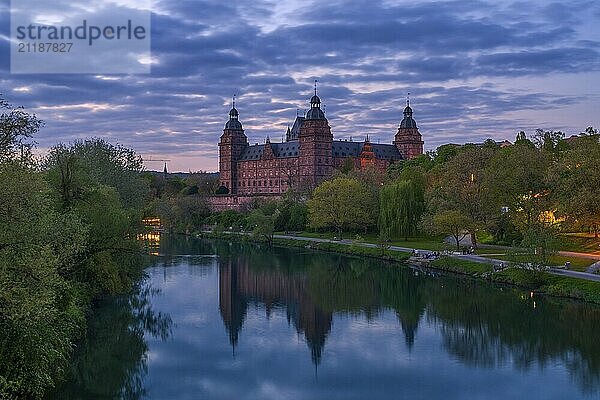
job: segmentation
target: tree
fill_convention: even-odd
[[[552,184],[553,193],[560,213],[566,217],[568,222],[574,226],[587,227],[591,228],[597,238],[600,228],[600,143],[596,135],[579,138],[551,170]]]
[[[547,177],[547,172],[552,160],[551,154],[540,150],[527,141],[517,143],[512,146],[500,149],[494,156],[490,163],[486,168],[487,182],[496,212],[502,207],[508,207],[509,215],[514,223],[522,233],[527,232],[533,224],[539,220],[540,213],[549,209],[549,187]]]
[[[344,163],[341,169],[341,171],[343,174],[347,174],[352,171],[354,170],[354,162],[353,158],[349,157],[347,157],[344,161]]]
[[[537,223],[528,230],[525,234],[521,244],[521,248],[526,250],[524,254],[521,249],[520,254],[516,254],[511,257],[516,264],[522,267],[536,271],[542,271],[548,268],[551,264],[551,258],[559,248],[560,244],[555,227],[553,225],[542,223]],[[541,276],[537,274],[536,279],[541,279]]]
[[[520,143],[528,141],[526,134],[524,131],[519,131],[516,136],[515,143]]]
[[[314,190],[312,199],[308,201],[309,221],[310,226],[317,229],[324,228],[335,228],[341,236],[343,230],[354,229],[367,229],[375,225],[375,218],[372,211],[375,207],[376,200],[372,195],[358,180],[349,178],[342,178],[340,177],[323,183]]]
[[[598,129],[596,129],[591,126],[590,126],[586,128],[584,132],[581,133],[582,136],[588,136],[597,135],[598,133]]]
[[[457,210],[446,210],[435,214],[432,219],[433,224],[432,229],[432,233],[441,234],[449,234],[453,237],[458,251],[460,248],[460,241],[466,237],[468,232],[467,230],[470,224],[470,219],[459,211]]]
[[[385,185],[380,193],[380,202],[379,227],[381,236],[388,238],[402,236],[407,240],[409,236],[417,235],[417,227],[424,209],[424,202],[423,193],[416,189],[415,185],[410,181],[403,180],[392,184]]]
[[[46,158],[44,167],[48,172],[51,183],[60,189],[64,206],[70,205],[71,197],[86,186],[93,185],[102,185],[114,187],[117,191],[123,207],[129,209],[142,209],[149,189],[148,181],[142,176],[143,166],[142,158],[132,150],[119,145],[113,145],[101,139],[95,138],[86,140],[78,140],[69,146],[62,144],[53,147]]]
[[[543,150],[555,155],[560,151],[564,150],[564,133],[560,131],[547,131],[537,128],[533,137],[533,142],[536,147]]]
[[[268,215],[263,212],[263,210],[259,209],[252,211],[248,217],[248,223],[252,230],[252,236],[264,239],[270,247],[273,245],[275,226],[275,221],[277,218],[279,212],[277,209],[272,215]]]
[[[43,122],[34,115],[25,112],[23,108],[14,108],[0,96],[0,163],[18,159],[22,162],[32,162],[31,150],[34,144],[32,140],[33,135],[43,126]]]
[[[433,181],[429,199],[429,206],[433,213],[443,210],[457,210],[469,220],[468,228],[473,246],[477,247],[477,239],[476,234],[478,230],[486,228],[492,218],[498,211],[500,207],[496,198],[493,194],[487,172],[488,166],[496,153],[501,150],[496,146],[481,147],[470,145],[463,148],[447,162],[436,167],[430,175]]]

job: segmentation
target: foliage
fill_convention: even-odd
[[[430,228],[431,232],[435,234],[450,234],[453,238],[458,251],[460,248],[460,241],[467,235],[466,231],[470,223],[469,218],[457,210],[449,210],[436,213],[432,218],[432,225]]]
[[[0,98],[0,163],[17,160],[31,162],[32,158],[31,150],[34,144],[32,140],[33,135],[43,126],[43,122],[34,115],[25,112],[23,108],[16,108],[7,103],[4,99]]]
[[[561,159],[551,170],[553,184],[552,188],[559,213],[567,217],[567,222],[576,228],[591,228],[597,238],[600,230],[600,145],[599,135],[593,135],[579,138],[565,153]]]
[[[529,229],[525,234],[519,250],[519,256],[517,264],[523,267],[534,270],[543,270],[549,268],[551,258],[556,252],[560,244],[557,234],[554,227],[539,223]]]
[[[508,214],[515,225],[521,232],[525,232],[538,221],[541,213],[550,208],[548,192],[549,187],[547,179],[547,172],[551,160],[547,153],[540,151],[527,142],[522,142],[500,150],[493,159],[488,167],[489,190],[492,197],[496,201],[498,213],[503,206],[508,208]]]
[[[53,210],[48,194],[48,188],[41,176],[16,163],[0,163],[0,179],[3,183],[3,189],[0,193],[0,224],[3,228],[0,232],[0,331],[0,397],[22,397],[40,398],[46,388],[53,385],[60,378],[72,345],[71,340],[84,325],[81,299],[77,297],[78,285],[61,277],[61,272],[86,249],[86,227],[72,214],[60,215]]]
[[[41,122],[21,109],[12,110],[0,116],[0,181],[2,185],[0,192],[0,301],[0,398],[39,398],[62,378],[75,341],[85,329],[85,313],[94,297],[105,293],[122,291],[141,275],[141,253],[135,240],[147,185],[141,175],[141,159],[130,150],[95,139],[68,146],[57,145],[43,162],[41,173],[28,150],[32,147],[31,136],[41,127]]]
[[[133,209],[141,209],[144,204],[149,187],[147,182],[141,174],[143,167],[142,158],[132,150],[119,145],[113,145],[101,139],[95,138],[84,140],[78,140],[69,145],[60,144],[52,148],[45,161],[45,167],[48,171],[49,179],[62,195],[63,206],[68,208],[73,198],[87,186],[92,185],[103,185],[115,188],[124,208]]]
[[[404,180],[384,186],[380,193],[380,202],[379,227],[381,235],[388,238],[399,236],[404,237],[406,241],[408,237],[416,235],[418,226],[424,207],[424,203],[423,192],[418,190],[413,182]]]
[[[280,211],[276,210],[271,214],[265,214],[262,210],[258,209],[250,213],[248,217],[248,224],[252,231],[252,235],[266,240],[270,247],[273,243],[273,238],[275,230],[275,222]]]
[[[373,213],[374,205],[376,201],[372,194],[356,179],[346,178],[341,177],[323,183],[314,190],[312,199],[308,203],[309,216],[310,226],[317,229],[322,228],[335,228],[340,235],[344,230],[355,229],[367,229],[373,226],[376,219]]]
[[[466,146],[455,153],[453,157],[446,163],[437,167],[432,173],[434,182],[430,197],[430,212],[434,213],[440,210],[457,210],[469,220],[464,228],[470,232],[472,242],[476,247],[476,231],[486,228],[492,216],[500,207],[490,189],[491,184],[486,170],[497,150],[495,144],[481,147],[471,146]]]

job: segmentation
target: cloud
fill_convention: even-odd
[[[278,139],[296,115],[296,109],[306,109],[314,78],[320,80],[320,93],[335,136],[340,137],[371,135],[382,142],[390,142],[400,119],[406,92],[413,92],[415,115],[429,149],[448,141],[477,141],[489,137],[511,137],[516,130],[548,124],[566,131],[600,123],[596,115],[587,115],[584,122],[561,110],[581,104],[600,101],[586,94],[554,88],[551,82],[564,76],[592,74],[591,86],[600,82],[598,5],[585,0],[567,3],[462,1],[398,3],[390,1],[373,2],[365,0],[324,2],[260,1],[251,4],[243,2],[161,0],[155,3],[152,19],[152,51],[156,62],[150,75],[110,76],[76,75],[9,75],[7,56],[0,60],[0,91],[10,102],[27,106],[48,122],[38,138],[41,147],[83,136],[101,136],[133,147],[141,153],[169,156],[176,169],[216,169],[217,143],[228,112],[231,96],[238,93],[240,116],[251,142],[260,141],[267,135]],[[51,108],[58,105],[110,104],[106,109]],[[0,39],[1,54],[8,54],[8,41]],[[535,111],[536,118],[545,113],[542,121],[521,113],[525,110]],[[544,85],[531,83],[542,76],[548,83]],[[0,22],[6,21],[6,13],[0,13]],[[13,90],[27,86],[29,91]]]

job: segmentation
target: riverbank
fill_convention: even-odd
[[[461,256],[457,257],[446,256],[435,259],[421,258],[417,259],[410,257],[413,249],[393,246],[385,247],[370,243],[357,243],[350,241],[333,242],[326,239],[299,237],[291,237],[278,235],[273,238],[273,245],[291,247],[298,247],[364,257],[369,257],[394,262],[402,262],[421,267],[462,275],[473,279],[477,279],[520,287],[540,294],[573,299],[600,304],[600,282],[563,275],[563,271],[554,273],[511,267],[495,272],[494,267],[496,260],[481,257],[470,259]],[[246,234],[238,234],[232,233],[216,234],[205,232],[198,235],[205,238],[232,239],[246,241],[261,242],[265,241]],[[596,276],[589,274],[597,280]]]

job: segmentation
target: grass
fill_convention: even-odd
[[[436,251],[440,251],[450,247],[444,243],[441,237],[421,237],[407,240],[395,239],[390,242],[391,245],[401,247],[413,248]],[[303,231],[301,232],[296,232],[294,236],[300,236],[309,238],[332,239],[334,238],[356,240],[359,236],[362,242],[375,244],[379,241],[377,235],[372,233],[363,234],[357,233],[344,233],[340,238],[338,234],[330,232],[322,232],[324,233]],[[285,235],[285,232],[277,232],[276,235]]]
[[[581,279],[553,275],[543,272],[539,272],[515,268],[509,268],[509,269],[492,274],[492,281],[510,284],[522,287],[542,293],[554,296],[572,298],[600,304],[600,282],[589,281]]]
[[[433,268],[456,273],[476,276],[487,272],[491,272],[493,268],[491,264],[480,263],[449,257],[442,257],[429,263]]]
[[[600,238],[594,238],[593,235],[578,233],[572,233],[570,234],[565,234],[560,236],[562,237],[560,250],[566,251],[581,252],[596,254],[600,255]]]
[[[596,260],[571,256],[553,255],[550,259],[551,266],[563,266],[567,262],[571,263],[570,269],[576,271],[585,272],[588,267],[596,261]],[[491,253],[483,254],[480,253],[480,255],[487,258],[491,258],[500,260],[509,261],[523,262],[527,261],[527,255],[518,255],[512,256],[507,254],[499,255],[492,255]]]

